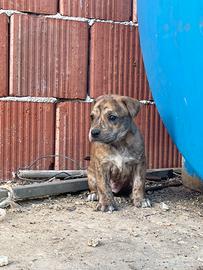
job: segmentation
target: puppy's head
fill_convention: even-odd
[[[108,96],[101,96],[97,98],[92,110],[90,117],[91,117],[91,126],[89,136],[90,141],[98,141],[109,144],[110,143],[117,142],[121,140],[125,137],[132,125],[133,118],[136,116],[139,111],[140,107],[140,103],[138,100],[124,96],[110,95]]]

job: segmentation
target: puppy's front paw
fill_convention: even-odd
[[[145,198],[141,200],[134,200],[134,205],[137,207],[146,208],[150,207],[149,208],[152,206],[150,200],[147,198]]]
[[[147,207],[151,208],[152,207],[151,202],[148,198],[146,198],[142,200],[141,205],[142,208],[147,208]]]
[[[98,201],[98,197],[97,193],[90,193],[87,198],[87,201]]]
[[[98,204],[96,209],[98,210],[96,211],[108,212],[112,213],[112,212],[117,210],[117,207],[115,203],[108,204],[104,204],[100,203]]]

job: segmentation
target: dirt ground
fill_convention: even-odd
[[[32,201],[21,203],[21,209],[8,209],[6,217],[0,224],[0,255],[5,255],[9,257],[9,265],[1,268],[5,269],[40,270],[95,269],[106,269],[157,270],[172,269],[183,270],[203,270],[203,195],[187,190],[181,186],[161,190],[149,195],[154,207],[148,209],[136,209],[127,201],[123,198],[117,198],[119,206],[119,211],[112,213],[103,213],[95,211],[96,203],[85,201],[86,193]],[[161,208],[162,201],[170,207],[167,211]]]

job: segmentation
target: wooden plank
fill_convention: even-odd
[[[24,200],[38,198],[49,196],[57,195],[66,193],[70,193],[82,191],[87,190],[88,188],[87,178],[81,178],[79,179],[75,179],[56,182],[48,182],[36,184],[32,184],[28,185],[14,187],[13,190],[14,196],[15,194],[16,201],[20,200]],[[5,189],[4,191],[0,190],[0,200],[4,198],[5,198]]]
[[[59,179],[65,178],[71,176],[71,178],[76,177],[86,177],[87,175],[87,171],[85,170],[19,170],[17,173],[17,177],[19,176],[20,178],[35,179],[52,178],[52,177],[61,178]]]

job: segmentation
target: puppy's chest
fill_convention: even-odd
[[[107,162],[109,162],[110,167],[112,165],[113,165],[121,172],[126,170],[132,166],[134,162],[134,158],[130,156],[128,152],[121,153],[117,152],[119,153],[115,153],[109,156]]]

